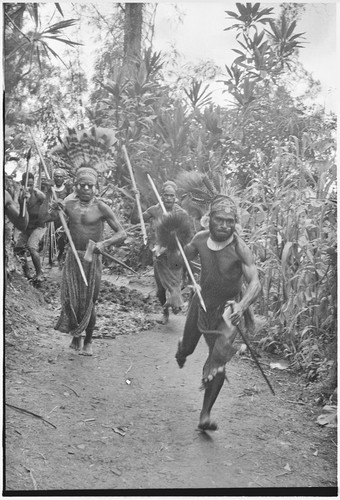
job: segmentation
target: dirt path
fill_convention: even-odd
[[[289,371],[271,370],[264,365],[276,392],[276,397],[271,394],[260,373],[248,357],[235,356],[226,371],[230,382],[225,385],[213,411],[213,416],[220,426],[215,433],[200,433],[196,430],[203,394],[199,390],[201,371],[206,355],[206,347],[203,340],[181,371],[177,366],[174,356],[178,340],[184,325],[184,315],[171,317],[170,324],[111,338],[95,339],[93,358],[81,356],[69,349],[69,336],[53,330],[52,326],[57,314],[52,305],[48,306],[27,289],[26,304],[21,304],[21,312],[15,312],[14,288],[10,292],[12,330],[6,345],[6,403],[34,412],[53,424],[6,406],[6,428],[5,451],[6,491],[33,490],[131,490],[201,488],[247,488],[244,494],[254,488],[321,488],[334,495],[336,483],[336,429],[321,427],[315,422],[322,409],[303,396],[303,388]],[[26,333],[16,331],[14,312],[26,319]],[[34,304],[34,315],[30,316],[27,304]],[[151,292],[150,285],[139,289]]]

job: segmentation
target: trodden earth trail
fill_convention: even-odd
[[[110,495],[131,490],[166,491],[170,495],[177,490],[194,489],[198,492],[208,489],[211,495],[219,491],[246,494],[255,489],[259,496],[273,489],[282,492],[283,496],[293,488],[295,495],[300,488],[305,496],[317,487],[319,496],[335,494],[337,477],[336,450],[336,429],[318,425],[316,420],[322,411],[304,389],[303,383],[292,372],[271,369],[265,354],[260,358],[276,393],[273,397],[260,372],[249,356],[236,355],[227,366],[227,380],[211,414],[219,426],[217,431],[204,433],[196,431],[203,394],[199,389],[203,364],[207,355],[207,348],[202,338],[193,355],[188,358],[183,369],[178,368],[175,358],[177,344],[184,326],[185,314],[171,315],[168,325],[158,325],[154,320],[157,316],[155,311],[149,313],[151,328],[137,331],[133,329],[113,338],[98,335],[94,340],[94,357],[81,356],[69,348],[70,337],[52,329],[57,313],[54,306],[46,303],[32,286],[18,281],[9,287],[6,308],[10,311],[8,333],[5,340],[5,439],[4,443],[5,475],[4,492],[79,492],[106,492]],[[154,294],[152,282],[139,279],[128,285],[146,294]],[[103,302],[101,318],[107,330],[114,326]],[[124,314],[134,314],[130,307],[121,309],[120,321],[124,324]],[[51,282],[61,280],[55,271],[46,280]],[[113,277],[103,275],[104,281]]]

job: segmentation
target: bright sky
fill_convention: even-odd
[[[227,10],[236,11],[236,3],[229,0],[221,1],[205,1],[187,0],[174,3],[167,0],[159,0],[157,10],[154,43],[154,49],[168,52],[175,48],[182,56],[182,63],[188,62],[195,63],[210,60],[217,64],[224,72],[225,64],[230,65],[236,55],[231,48],[237,48],[234,30],[224,32],[224,29],[232,24],[225,12]],[[336,111],[336,104],[338,95],[337,82],[339,72],[338,59],[336,55],[337,36],[337,25],[340,21],[339,16],[340,8],[336,0],[325,2],[297,2],[305,4],[306,10],[297,24],[297,33],[304,32],[306,46],[300,50],[300,59],[306,69],[311,72],[313,77],[321,82],[323,90],[320,103],[325,105],[327,110]],[[84,54],[84,70],[90,75],[96,53],[96,48],[92,41],[92,34],[88,27],[84,25],[79,34],[85,46],[82,50]],[[93,0],[100,11],[104,12],[109,10],[115,0]],[[71,2],[60,2],[66,18],[72,17]],[[219,83],[214,85],[216,100],[224,102],[225,98],[221,99],[223,84]],[[275,0],[271,3],[261,3],[261,8],[272,7],[277,11],[282,2]],[[54,47],[58,53],[63,49],[60,43]],[[51,6],[54,10],[54,0],[46,0]],[[78,4],[84,4],[85,0],[74,0]],[[178,12],[180,13],[182,22],[180,22]],[[158,3],[151,0],[149,3]]]
[[[203,60],[211,59],[224,69],[225,64],[230,65],[236,55],[231,48],[238,48],[235,39],[235,30],[224,31],[224,28],[228,27],[233,23],[227,17],[226,10],[237,11],[235,3],[230,1],[220,2],[207,2],[183,1],[176,4],[183,15],[183,23],[179,24],[173,5],[168,2],[159,2],[156,19],[155,44],[155,49],[169,51],[172,45],[182,54],[184,59],[196,62]],[[321,82],[323,89],[322,103],[326,104],[326,109],[336,110],[336,83],[339,71],[336,55],[337,33],[337,9],[336,2],[323,3],[315,2],[306,4],[306,9],[298,23],[296,33],[305,33],[306,46],[300,50],[300,59],[306,70],[312,73],[313,77]],[[261,8],[272,7],[278,7],[278,3],[261,3]]]

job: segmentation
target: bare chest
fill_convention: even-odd
[[[94,226],[102,223],[102,215],[99,209],[96,205],[91,205],[79,203],[77,205],[73,206],[68,210],[68,214],[69,218],[71,224],[75,225],[79,225],[87,227]]]

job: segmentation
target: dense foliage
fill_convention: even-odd
[[[248,3],[236,5],[234,11],[228,10],[227,14],[234,24],[225,28],[235,31],[235,59],[223,78],[226,96],[226,107],[214,105],[207,79],[193,78],[190,83],[184,77],[170,83],[166,78],[168,60],[163,54],[154,52],[149,34],[153,19],[149,4],[144,4],[141,50],[126,67],[123,4],[115,4],[111,13],[104,16],[93,6],[83,6],[81,11],[88,14],[92,28],[98,35],[99,48],[92,81],[88,81],[82,67],[79,49],[73,49],[67,69],[56,66],[39,52],[39,64],[31,67],[32,60],[17,60],[15,72],[10,57],[6,64],[6,148],[23,156],[30,143],[24,126],[33,126],[52,169],[53,163],[48,154],[67,125],[92,124],[115,129],[119,140],[107,181],[113,188],[114,198],[123,211],[131,204],[130,181],[121,147],[127,147],[145,208],[155,201],[146,177],[149,172],[158,185],[166,179],[174,179],[184,170],[204,172],[212,178],[218,178],[223,189],[234,196],[239,206],[242,233],[255,255],[264,291],[256,306],[256,313],[266,317],[266,326],[258,340],[260,346],[288,358],[297,369],[303,369],[309,382],[328,375],[336,359],[337,304],[336,289],[336,177],[335,154],[336,118],[314,104],[312,99],[320,87],[303,69],[298,59],[298,49],[303,49],[303,33],[296,33],[298,12],[285,6],[276,20],[271,9]],[[306,82],[306,94],[296,98],[292,88],[292,75]],[[15,41],[6,15],[6,42],[10,55],[15,49]],[[24,31],[25,21],[21,15],[19,29]],[[71,25],[63,23],[54,26],[65,29]]]

